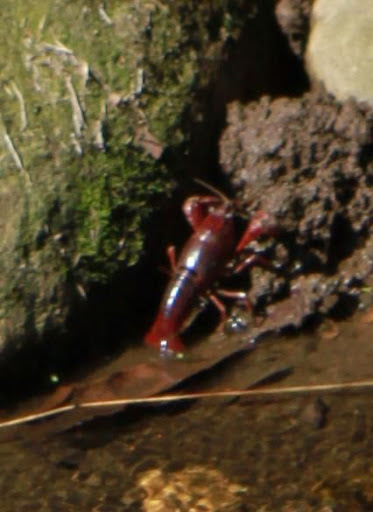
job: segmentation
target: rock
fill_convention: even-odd
[[[176,512],[182,510],[202,510],[207,512],[219,510],[240,510],[243,506],[243,496],[247,492],[247,488],[231,482],[218,470],[207,466],[186,466],[184,469],[170,473],[165,472],[158,468],[149,470],[139,475],[137,485],[144,491],[143,509],[147,512]]]
[[[71,333],[71,315],[87,311],[86,324],[97,322],[104,306],[101,301],[97,316],[90,314],[85,304],[93,286],[110,283],[114,275],[137,264],[143,252],[145,229],[157,205],[168,196],[172,177],[161,160],[165,147],[176,153],[179,145],[185,145],[189,135],[182,125],[184,113],[191,112],[196,91],[209,82],[221,60],[226,41],[238,38],[247,19],[255,17],[245,6],[236,6],[225,0],[212,8],[210,2],[111,2],[106,5],[81,2],[48,1],[27,6],[19,0],[3,0],[3,44],[0,49],[1,107],[0,137],[2,141],[0,193],[0,363],[23,347],[29,346],[31,352],[48,340],[48,347],[56,354]],[[193,104],[195,117],[200,114],[198,104]],[[123,315],[133,306],[123,304]],[[249,3],[254,10],[256,0]]]
[[[312,400],[306,405],[301,413],[301,419],[315,429],[319,429],[324,427],[326,423],[327,419],[328,407],[320,397]]]
[[[315,0],[312,10],[312,24],[307,51],[307,60],[309,72],[314,79],[323,82],[327,90],[333,94],[337,99],[342,101],[352,97],[361,102],[367,102],[373,106],[373,12],[373,5],[371,0]]]

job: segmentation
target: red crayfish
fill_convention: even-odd
[[[249,243],[262,235],[273,236],[278,228],[269,215],[262,211],[256,211],[237,244],[235,229],[235,218],[236,214],[234,203],[223,194],[204,182],[196,180],[215,194],[215,196],[191,196],[183,203],[183,212],[194,231],[186,243],[177,261],[176,261],[174,245],[167,248],[172,271],[172,275],[163,297],[155,321],[145,337],[146,344],[157,347],[162,353],[183,351],[184,347],[179,334],[193,310],[197,298],[201,296],[209,298],[221,312],[221,326],[226,318],[225,307],[211,289],[214,283],[221,278],[230,265],[234,272],[238,272],[248,265],[255,263],[255,255],[251,255],[242,261],[238,261],[238,257]],[[248,300],[244,292],[221,291],[221,295],[245,300],[248,306]]]

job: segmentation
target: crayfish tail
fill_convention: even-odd
[[[184,345],[180,337],[176,334],[169,335],[165,336],[160,336],[152,330],[150,330],[145,337],[145,343],[149,346],[155,347],[161,352],[165,353],[166,352],[183,352],[185,349]]]

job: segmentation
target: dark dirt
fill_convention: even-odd
[[[334,312],[356,306],[360,287],[373,268],[373,162],[372,155],[373,115],[371,110],[358,106],[352,102],[340,105],[322,91],[306,93],[302,98],[276,98],[263,97],[258,101],[242,105],[237,102],[230,104],[228,110],[227,127],[220,140],[221,165],[233,184],[238,189],[249,210],[263,209],[278,220],[281,232],[276,242],[275,258],[278,253],[284,272],[279,278],[273,273],[253,275],[251,297],[254,303],[264,298],[271,303],[282,294],[291,296],[295,290],[305,303],[304,316],[316,312]]]

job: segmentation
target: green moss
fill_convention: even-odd
[[[184,116],[194,102],[194,93],[210,81],[222,48],[221,29],[231,34],[244,22],[236,16],[240,5],[248,2],[177,0],[140,2],[117,0],[109,0],[104,3],[107,19],[100,13],[103,3],[98,0],[31,0],[3,0],[0,15],[0,35],[3,43],[0,47],[0,102],[2,135],[10,138],[23,166],[21,170],[10,150],[5,147],[1,156],[0,216],[9,219],[9,225],[0,225],[0,268],[4,281],[0,291],[0,318],[5,319],[6,331],[16,331],[33,323],[39,333],[47,319],[52,323],[63,320],[71,292],[79,283],[88,288],[93,281],[107,281],[118,268],[135,264],[142,254],[146,223],[160,198],[169,192],[173,173],[148,154],[138,141],[139,130],[143,129],[163,147],[177,152],[179,147],[185,147],[189,134],[183,123]],[[206,55],[212,65],[204,66]],[[0,345],[2,328],[0,321]]]
[[[119,151],[114,150],[108,154],[91,154],[85,159],[84,164],[80,169],[78,181],[78,188],[81,192],[77,209],[77,226],[76,255],[82,260],[77,272],[86,271],[92,266],[96,280],[98,277],[97,268],[99,263],[101,278],[107,279],[118,261],[124,262],[128,265],[133,265],[141,254],[143,243],[143,225],[153,210],[152,201],[156,195],[165,194],[165,170],[144,156],[140,159],[138,153],[132,148],[126,148]]]

